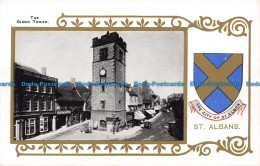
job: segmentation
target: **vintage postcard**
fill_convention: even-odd
[[[0,3],[0,53],[1,57],[0,68],[0,95],[1,141],[0,165],[260,165],[259,120],[260,81],[259,72],[259,0],[245,1],[150,1],[2,1]]]

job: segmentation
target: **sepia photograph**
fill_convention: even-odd
[[[15,52],[13,68],[13,78],[15,85],[13,93],[13,124],[12,128],[13,134],[13,140],[115,140],[138,141],[142,140],[159,141],[180,141],[184,139],[184,39],[184,31],[178,31],[51,31],[15,31]]]

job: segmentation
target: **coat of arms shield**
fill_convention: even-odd
[[[218,114],[219,114],[226,110],[236,99],[240,91],[242,86],[243,70],[243,54],[235,54],[213,53],[198,53],[194,55],[194,85],[197,93],[199,97],[204,104],[213,111]]]

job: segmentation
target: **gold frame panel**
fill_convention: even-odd
[[[212,146],[216,147],[216,152],[224,151],[235,156],[241,156],[252,152],[250,145],[250,103],[251,89],[248,90],[248,134],[246,137],[238,136],[228,137],[224,140],[211,141],[207,141],[191,145],[187,144],[187,82],[188,30],[190,28],[195,28],[204,31],[217,31],[220,33],[225,33],[229,36],[242,37],[248,36],[249,72],[249,76],[248,81],[250,81],[251,65],[251,22],[243,17],[234,17],[222,22],[218,20],[214,20],[209,17],[204,17],[200,16],[199,20],[192,21],[180,16],[94,16],[72,15],[66,15],[62,14],[56,21],[58,27],[12,27],[11,32],[11,78],[13,82],[13,66],[15,58],[15,32],[18,31],[183,31],[184,33],[184,120],[184,141],[113,141],[97,140],[93,141],[83,140],[57,140],[53,141],[45,140],[29,140],[19,141],[13,140],[13,122],[14,100],[14,87],[11,87],[11,109],[10,144],[16,144],[17,157],[24,155],[31,156],[44,155],[51,156],[55,155],[70,156],[120,156],[124,155],[137,156],[177,156],[184,155],[192,151],[197,152],[201,155],[206,156],[211,154]],[[105,153],[100,151],[105,150]]]

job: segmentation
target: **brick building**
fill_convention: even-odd
[[[13,129],[13,134],[14,140],[22,140],[31,138],[36,136],[56,129],[56,114],[54,105],[55,99],[54,86],[22,86],[22,82],[31,83],[35,83],[39,84],[40,82],[49,83],[57,83],[58,79],[52,77],[46,76],[46,68],[42,68],[42,73],[40,73],[36,70],[30,67],[29,67],[16,63],[14,65],[14,81],[16,86],[14,88],[14,96]]]
[[[130,84],[127,85],[129,85],[126,90],[126,111],[129,112],[135,112],[138,108],[138,96],[133,90]]]
[[[126,50],[127,45],[119,35],[115,32],[111,33],[107,32],[108,33],[100,37],[93,38],[92,44],[93,50],[93,68],[92,79],[93,83],[99,82],[102,83],[110,83],[112,84],[117,83],[121,83],[125,82],[126,55],[127,49]],[[126,89],[124,86],[93,86],[91,96],[92,94],[91,103],[92,107],[91,118],[94,122],[94,126],[101,126],[102,124],[102,129],[109,130],[110,132],[115,123],[120,126],[124,124],[126,120],[126,111],[125,107]]]
[[[78,86],[78,85],[74,77],[71,81],[71,82],[66,82],[66,84],[70,86],[64,86],[56,87],[55,90],[55,96],[56,98],[55,107],[57,114],[57,128],[59,128],[63,126],[69,126],[83,121],[90,118],[91,102],[90,104],[91,96],[91,89],[84,86]]]

